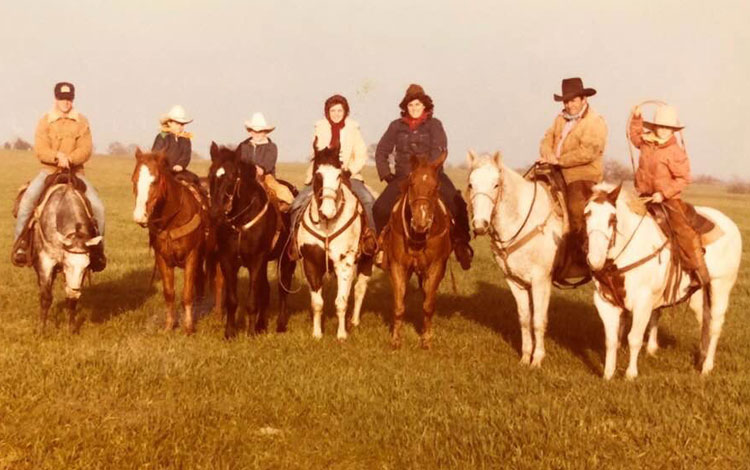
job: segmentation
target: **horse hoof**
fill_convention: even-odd
[[[323,336],[322,333],[313,333],[313,335],[312,335],[315,340],[321,340]]]
[[[398,350],[401,348],[401,344],[402,345],[400,340],[392,340],[391,343],[391,348],[394,350]]]
[[[196,332],[196,328],[193,326],[188,327],[184,328],[184,334],[188,336],[191,336],[195,334]]]
[[[638,373],[636,372],[630,371],[626,371],[625,378],[629,381],[634,381],[637,377]]]
[[[523,355],[519,362],[520,365],[525,366],[530,366],[531,364],[531,359],[530,355]]]
[[[287,332],[287,327],[285,326],[277,326],[276,331],[278,333],[283,333]]]

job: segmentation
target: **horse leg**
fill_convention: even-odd
[[[278,263],[280,264],[279,269],[280,272],[278,282],[279,308],[279,314],[277,318],[277,323],[276,332],[286,332],[289,317],[287,307],[288,294],[287,289],[291,289],[291,284],[293,277],[296,263],[287,257],[285,253],[282,253]]]
[[[348,302],[354,275],[356,269],[354,256],[350,255],[338,263],[335,268],[337,279],[337,292],[335,302],[336,311],[338,319],[337,339],[340,341],[347,339],[346,322],[346,315],[348,308]]]
[[[372,258],[365,262],[367,262],[370,266],[358,266],[357,273],[357,280],[354,284],[354,308],[352,311],[352,326],[359,326],[359,319],[362,308],[362,303],[365,299],[365,294],[367,291],[367,283],[370,282],[370,276],[372,273]]]
[[[531,293],[521,286],[510,280],[506,280],[508,285],[516,303],[521,333],[521,348],[522,356],[520,362],[521,365],[531,365],[531,356],[533,349],[533,343],[531,331],[531,316],[530,307]]]
[[[200,277],[198,272],[201,268],[200,265],[202,260],[201,255],[199,250],[193,250],[188,256],[185,263],[184,275],[183,292],[182,300],[184,309],[184,314],[183,331],[188,335],[194,334],[196,330],[193,312],[193,303],[195,299],[195,295],[197,290],[197,282],[200,282]]]
[[[267,329],[267,322],[266,313],[270,288],[267,277],[267,262],[263,261],[257,261],[250,274],[251,282],[250,294],[248,298],[248,312],[249,316],[248,327],[248,334],[251,334],[253,330],[257,333],[265,332]]]
[[[430,349],[432,345],[433,332],[432,323],[432,319],[435,311],[435,307],[437,292],[439,285],[445,274],[445,262],[435,262],[429,270],[422,286],[424,296],[423,305],[423,328],[420,340],[422,349]]]
[[[54,283],[55,275],[54,266],[45,266],[46,263],[39,263],[36,267],[40,292],[40,333],[45,333],[49,310],[51,306],[53,298],[52,290]]]
[[[165,259],[158,252],[156,255],[156,263],[161,275],[163,286],[163,292],[167,308],[166,316],[165,331],[171,331],[176,327],[177,323],[175,313],[174,301],[175,297],[174,278],[174,268],[168,266]]]
[[[316,339],[321,339],[323,335],[322,328],[322,317],[324,302],[322,292],[322,286],[318,289],[314,291],[311,287],[310,293],[311,297],[311,307],[313,315],[313,337]]]
[[[715,354],[729,302],[729,294],[733,285],[723,280],[713,280],[711,284],[712,293],[710,331],[710,337],[707,349],[701,365],[701,372],[704,376],[710,373],[714,366]],[[694,311],[702,330],[704,328],[703,321],[703,316],[704,300],[702,291],[700,290],[693,294],[690,300],[690,306]]]
[[[634,304],[632,315],[632,323],[630,331],[628,335],[628,340],[630,352],[629,364],[626,373],[626,379],[631,380],[636,378],[638,374],[638,369],[637,364],[638,358],[643,341],[646,329],[652,315],[652,305],[650,302],[637,300]]]
[[[544,341],[548,317],[548,310],[551,292],[551,280],[546,279],[533,286],[530,293],[533,304],[533,311],[532,318],[534,329],[534,346],[531,367],[537,368],[541,366],[542,361],[546,354]]]
[[[214,303],[215,317],[219,320],[221,320],[223,316],[224,293],[224,277],[222,269],[214,267]]]
[[[407,288],[408,278],[405,270],[396,260],[392,260],[389,265],[394,302],[394,319],[391,343],[394,349],[400,348],[402,343],[401,334],[401,330],[403,323],[403,318],[405,311],[405,296]]]
[[[76,321],[76,310],[78,301],[80,294],[77,295],[66,297],[66,309],[68,312],[68,328],[70,334],[75,334],[79,332],[82,321],[82,317]]]
[[[594,303],[604,327],[606,352],[605,355],[605,363],[603,377],[606,380],[610,380],[614,375],[616,368],[616,362],[617,350],[619,342],[619,331],[621,316],[621,309],[605,300],[598,291],[594,291]]]
[[[230,339],[236,336],[237,332],[235,317],[238,304],[237,293],[238,273],[239,267],[230,260],[222,259],[221,264],[221,270],[223,274],[224,282],[224,308],[226,315],[225,332],[224,334],[226,339]]]
[[[652,314],[649,323],[648,329],[647,352],[648,356],[655,356],[659,348],[657,335],[658,333],[658,324],[661,314],[661,309],[656,309]]]

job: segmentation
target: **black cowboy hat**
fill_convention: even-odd
[[[55,85],[54,90],[54,94],[56,99],[61,100],[74,100],[75,96],[75,88],[73,84],[69,82],[60,82]]]
[[[579,96],[583,96],[586,97],[596,95],[596,90],[592,88],[584,88],[582,79],[578,77],[564,79],[562,81],[562,95],[554,94],[554,100],[559,102],[562,101],[567,101],[575,98]]]

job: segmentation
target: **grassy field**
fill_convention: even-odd
[[[0,183],[0,255],[0,425],[0,469],[216,468],[346,468],[355,469],[458,468],[572,469],[589,468],[750,468],[750,295],[748,242],[718,351],[716,370],[703,380],[692,365],[699,338],[693,314],[678,308],[663,315],[660,332],[661,349],[657,358],[641,356],[639,378],[633,384],[622,379],[627,355],[619,353],[618,374],[610,384],[602,381],[603,331],[591,301],[591,287],[555,293],[551,306],[546,359],[542,370],[531,371],[518,365],[520,336],[513,300],[490,254],[486,239],[475,240],[476,262],[466,274],[451,260],[460,294],[454,294],[447,279],[439,293],[433,350],[422,351],[413,327],[406,327],[403,350],[389,350],[390,286],[381,271],[373,277],[363,310],[363,323],[343,345],[335,341],[335,317],[329,304],[323,341],[312,340],[307,288],[292,296],[290,331],[224,341],[222,325],[213,317],[200,318],[196,336],[162,332],[164,304],[159,285],[148,287],[153,264],[145,231],[132,222],[131,158],[95,157],[86,171],[107,205],[109,267],[84,290],[80,308],[87,318],[79,336],[69,336],[59,303],[54,311],[61,325],[38,335],[38,295],[33,270],[13,268],[8,260],[13,224],[9,211],[16,187],[39,171],[31,153],[0,152],[6,175]],[[687,199],[726,211],[741,227],[745,240],[750,240],[750,196],[729,195],[719,186],[692,188]],[[279,174],[300,183],[303,165],[281,165]],[[410,291],[410,321],[416,322],[419,300],[414,283]],[[206,162],[193,165],[198,173],[206,173]],[[465,175],[453,174],[463,188]]]

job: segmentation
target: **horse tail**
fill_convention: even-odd
[[[711,311],[712,301],[710,281],[704,285],[702,290],[703,300],[702,318],[701,339],[701,365],[706,358],[710,341],[712,313]]]

